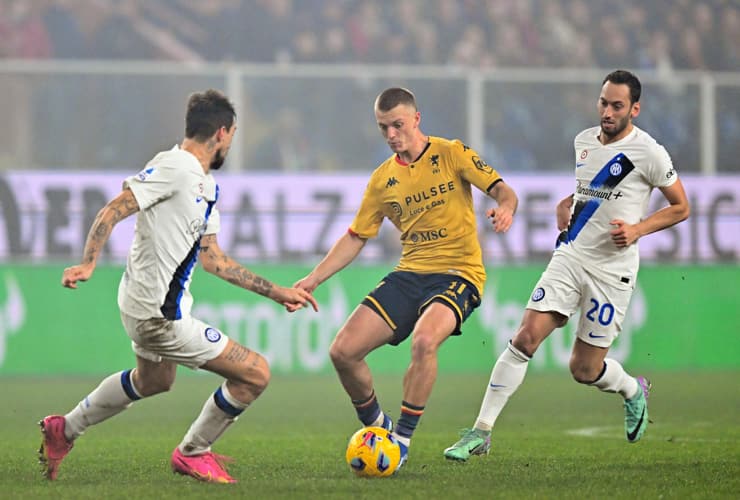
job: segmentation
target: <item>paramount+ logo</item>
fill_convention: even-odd
[[[446,238],[448,234],[447,228],[441,228],[436,230],[422,231],[415,232],[410,235],[409,240],[413,243],[420,243],[442,239]]]

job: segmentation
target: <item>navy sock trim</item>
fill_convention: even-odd
[[[366,405],[376,398],[374,390],[373,390],[371,394],[368,398],[360,400],[351,400],[353,405],[356,407],[361,407]]]
[[[402,411],[404,411],[404,409],[410,410],[409,413],[416,413],[423,412],[425,408],[425,406],[421,406],[413,405],[405,401],[402,401]]]
[[[233,417],[239,416],[243,411],[243,409],[237,408],[230,404],[225,398],[222,391],[220,386],[214,393],[214,401],[217,406],[223,411],[227,414]]]
[[[405,401],[402,401],[401,414],[396,426],[395,432],[400,436],[405,437],[410,439],[414,432],[424,411],[425,407],[424,406],[412,405]]]
[[[368,398],[361,400],[351,400],[357,414],[359,420],[366,426],[370,425],[378,419],[382,411],[374,391],[374,389]]]
[[[124,391],[127,397],[133,401],[139,400],[141,398],[136,392],[133,386],[131,376],[133,369],[122,371],[121,376],[121,384]]]

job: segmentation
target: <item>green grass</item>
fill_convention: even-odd
[[[621,398],[573,383],[566,374],[530,375],[499,419],[490,456],[473,458],[465,464],[445,462],[441,451],[457,439],[457,431],[473,422],[488,375],[441,375],[413,441],[409,462],[396,477],[368,480],[354,477],[342,458],[347,439],[359,426],[338,381],[330,377],[283,377],[274,379],[266,392],[217,443],[213,450],[236,458],[229,471],[241,482],[232,486],[204,484],[169,472],[169,455],[219,380],[211,376],[182,376],[171,392],[136,404],[125,413],[90,429],[63,463],[58,481],[48,483],[38,472],[36,451],[39,443],[38,419],[49,413],[65,413],[97,384],[98,379],[0,379],[1,418],[0,498],[26,498],[238,498],[518,498],[737,498],[740,492],[740,373],[659,373],[652,376],[655,387],[650,402],[651,425],[641,442],[629,445],[623,437]],[[399,411],[401,378],[385,376],[376,381],[381,403],[395,417]]]

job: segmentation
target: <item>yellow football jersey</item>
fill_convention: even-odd
[[[374,238],[378,233],[383,220],[386,216],[401,232],[402,255],[395,270],[422,273],[442,273],[459,275],[474,284],[481,294],[486,278],[480,245],[477,235],[477,224],[474,210],[471,184],[486,193],[502,177],[482,160],[478,154],[460,141],[429,136],[429,144],[419,158],[411,164],[405,164],[395,154],[379,166],[371,176],[360,207],[349,229],[362,238]]]

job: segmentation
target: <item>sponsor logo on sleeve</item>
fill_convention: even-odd
[[[477,156],[472,156],[472,161],[475,167],[479,170],[488,174],[492,173],[493,170],[484,160]]]

